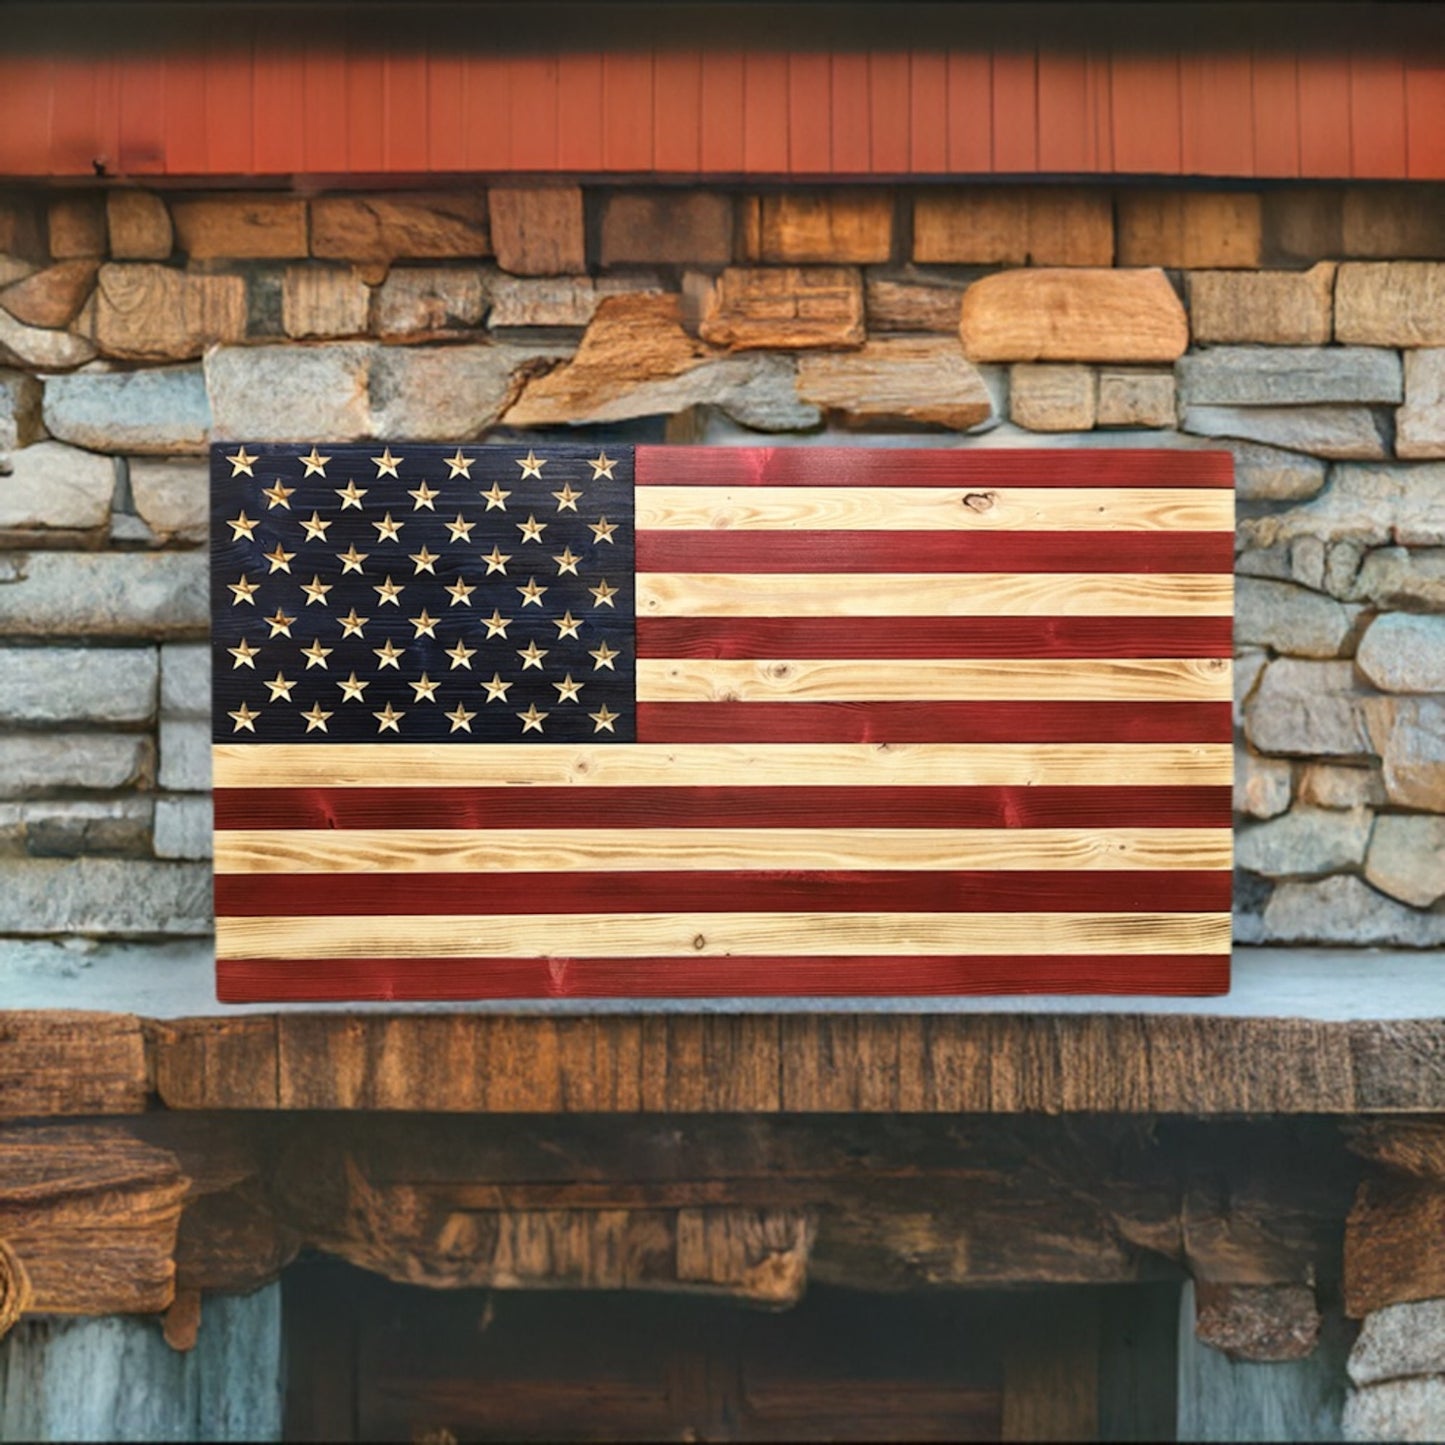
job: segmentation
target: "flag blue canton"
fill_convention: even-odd
[[[629,742],[635,739],[635,631],[633,459],[631,448],[387,445],[312,447],[231,443],[211,449],[213,735],[217,742]]]

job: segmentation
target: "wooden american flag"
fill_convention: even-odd
[[[219,994],[224,1001],[652,996],[906,995],[1033,992],[1214,993],[1228,989],[1230,939],[1232,474],[1227,454],[1183,451],[424,446],[225,446],[213,451],[216,863]]]

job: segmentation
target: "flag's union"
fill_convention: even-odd
[[[539,446],[327,445],[227,443],[213,453],[216,893],[220,996],[229,1000],[1041,992],[1209,993],[1227,986],[1230,939],[1232,480],[1228,455],[1197,452]]]

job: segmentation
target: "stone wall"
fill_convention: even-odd
[[[1231,193],[1090,187],[734,192],[559,187],[317,196],[104,190],[0,197],[0,940],[167,939],[209,932],[204,446],[210,438],[467,440],[588,425],[656,439],[801,440],[861,431],[945,445],[1229,446],[1238,474],[1238,941],[1435,946],[1445,936],[1445,438],[1445,194],[1421,187]]]

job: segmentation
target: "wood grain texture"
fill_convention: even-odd
[[[1073,701],[1181,702],[1226,701],[1232,696],[1231,668],[1225,659],[1034,660],[937,660],[915,675],[883,662],[787,659],[760,661],[640,659],[637,665],[638,700],[647,702],[868,701],[1064,700]]]
[[[1171,487],[987,487],[979,491],[953,487],[816,486],[801,492],[792,487],[760,485],[748,488],[655,485],[639,487],[636,496],[636,518],[639,531],[730,529],[745,531],[796,530],[894,531],[899,529],[977,531],[1011,530],[1048,531],[1233,531],[1233,499],[1229,494]],[[906,465],[899,469],[900,476],[910,476]]]
[[[1438,1025],[1427,1022],[1385,1024],[1155,1015],[723,1015],[493,1016],[461,1013],[386,1015],[289,1014],[175,1021],[153,1027],[154,1068],[160,1100],[170,1109],[366,1109],[435,1112],[816,1112],[1324,1114],[1445,1112],[1445,1075],[1418,1069],[1417,1058],[1437,1047]]]
[[[1227,614],[1231,609],[1233,581],[1230,575],[1049,573],[1037,575],[983,572],[949,576],[925,573],[769,575],[760,579],[721,574],[652,572],[637,576],[637,615],[738,617],[770,612],[797,617],[866,617],[1054,615],[1063,612],[1089,616],[1203,616]]]
[[[1445,1190],[1439,1180],[1365,1179],[1347,1221],[1344,1255],[1345,1312],[1354,1319],[1392,1304],[1445,1297],[1445,1254],[1438,1245],[1445,1233]]]
[[[150,1084],[143,1028],[134,1016],[121,1014],[8,1011],[0,1014],[0,1118],[45,1117],[142,1113],[147,1106]]]
[[[696,749],[672,744],[640,744],[624,749],[602,746],[546,744],[455,750],[441,757],[435,749],[410,745],[341,745],[328,748],[324,772],[327,787],[409,788],[427,785],[485,787],[629,787],[641,784],[790,786],[795,784],[928,785],[944,777],[956,785],[1112,784],[1125,775],[1135,785],[1228,784],[1231,765],[1230,747],[1217,743],[1162,745],[1103,743],[1039,747],[1026,744],[733,744]],[[252,747],[221,744],[213,749],[216,789],[299,788],[317,785],[320,764],[312,747],[277,745],[260,754]]]
[[[226,958],[275,957],[347,958],[372,956],[378,949],[395,957],[468,957],[483,949],[494,957],[535,957],[539,930],[551,957],[805,956],[817,951],[821,937],[836,956],[880,957],[922,954],[1033,954],[1037,952],[1134,954],[1227,952],[1231,943],[1229,914],[1132,912],[1022,915],[1007,912],[958,915],[895,912],[864,916],[815,910],[779,914],[670,912],[664,915],[609,913],[602,916],[539,914],[520,921],[506,916],[482,919],[469,915],[374,915],[361,935],[341,933],[327,916],[218,918],[217,951]]]
[[[775,829],[705,828],[592,830],[545,836],[534,829],[474,830],[227,830],[215,835],[217,873],[301,874],[361,870],[399,873],[549,871],[559,874],[596,871],[652,871],[663,858],[672,870],[837,870],[904,867],[922,871],[971,869],[1108,870],[1136,868],[1190,870],[1228,868],[1233,838],[1229,829],[1089,828],[1072,829]]]

